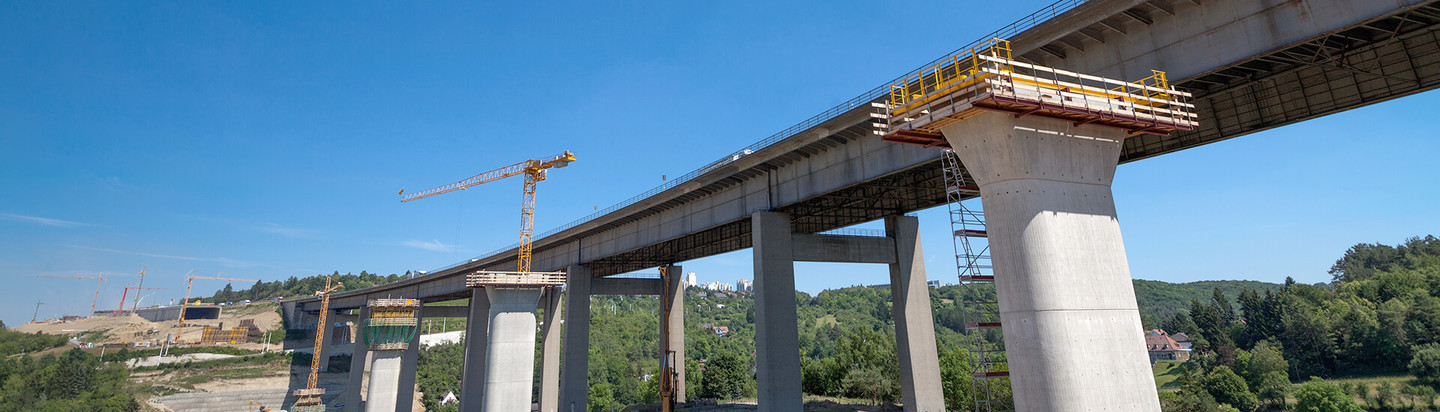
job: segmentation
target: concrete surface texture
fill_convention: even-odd
[[[490,317],[486,360],[483,410],[491,412],[518,411],[530,410],[535,361],[536,306],[543,289],[538,287],[517,288],[499,287],[485,287],[490,303]]]
[[[945,411],[945,405],[938,362],[938,354],[934,332],[934,323],[924,265],[918,218],[909,216],[893,216],[883,219],[887,235],[894,240],[896,260],[889,267],[896,334],[896,343],[900,372],[902,402],[905,411]]]
[[[668,356],[662,352],[660,363],[662,369],[668,358],[672,359],[675,371],[675,403],[682,403],[686,401],[685,362],[686,357],[684,333],[684,296],[685,284],[683,280],[683,266],[673,265],[668,268],[669,276],[668,283],[662,293],[668,294],[669,304],[669,316],[661,320],[661,339],[665,339],[666,331],[669,331],[668,342],[662,342],[662,346],[668,347],[669,351],[674,352],[673,356]]]
[[[986,219],[1016,409],[1020,411],[1160,411],[1159,402],[1143,342],[1142,328],[1110,187],[1125,131],[1092,125],[1075,126],[1069,121],[994,113],[984,113],[941,129],[979,185]]]
[[[587,409],[588,383],[588,341],[590,321],[591,272],[587,267],[577,265],[567,268],[566,300],[565,305],[561,372],[560,409],[564,411],[582,411]]]
[[[362,402],[362,388],[367,365],[371,364],[371,353],[366,345],[363,336],[357,336],[351,344],[351,351],[352,355],[350,368],[347,377],[347,389],[343,397],[343,403],[353,410],[358,410]],[[358,308],[356,317],[362,319],[367,315],[368,308]]]
[[[757,212],[751,217],[755,288],[756,349],[757,363],[757,402],[762,411],[798,411],[803,407],[794,280],[794,263],[789,215],[773,212]]]
[[[462,389],[459,394],[461,409],[465,411],[479,411],[482,404],[485,378],[486,352],[488,336],[490,306],[488,295],[483,288],[472,289],[466,333],[475,338],[465,340],[465,361],[463,365],[461,380]]]
[[[541,332],[542,340],[540,397],[539,402],[541,412],[554,412],[559,410],[559,394],[561,335],[561,287],[547,287],[542,300],[542,305],[544,309],[544,315]]]
[[[365,406],[365,412],[391,412],[396,411],[398,398],[402,351],[389,350],[385,351],[372,351],[370,356],[371,362]]]

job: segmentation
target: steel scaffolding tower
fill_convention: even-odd
[[[1006,363],[996,290],[994,286],[995,276],[990,260],[988,240],[983,211],[969,209],[962,200],[979,194],[978,184],[969,176],[952,150],[946,149],[942,157],[946,185],[947,203],[954,241],[954,248],[962,295],[960,302],[968,340],[972,370],[972,391],[976,411],[989,412],[1013,410],[1008,368]]]

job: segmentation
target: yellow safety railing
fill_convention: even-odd
[[[1158,70],[1152,70],[1152,75],[1143,79],[1109,89],[1110,91],[1115,92],[1122,96],[1127,95],[1136,94],[1150,98],[1165,101],[1171,100],[1169,93],[1151,90],[1148,88],[1155,88],[1165,90],[1169,90],[1168,80],[1165,72]],[[1131,99],[1130,100],[1134,103],[1143,105],[1152,106],[1156,105],[1155,102]],[[1131,84],[1135,85],[1133,88]]]
[[[976,58],[977,54],[1006,59],[1011,59],[1010,43],[1005,39],[993,38],[904,78],[891,86],[890,101],[891,115],[899,115],[911,111],[917,106],[944,95],[947,91],[972,85],[982,78],[982,59]]]

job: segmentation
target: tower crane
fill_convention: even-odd
[[[146,272],[148,265],[142,266],[142,270],[138,274],[140,277],[139,283],[136,287],[143,287],[143,283]],[[132,313],[136,313],[138,310],[138,303],[140,299],[140,292],[141,291],[137,290],[137,294],[135,298],[134,304],[132,306]],[[123,297],[122,299],[122,309],[123,307]]]
[[[86,317],[93,316],[95,307],[98,302],[98,298],[101,287],[105,278],[103,274],[99,276],[67,276],[45,275],[41,275],[38,277],[55,278],[89,279],[98,279],[97,287],[90,311],[87,313]]]
[[[243,279],[216,277],[197,276],[191,275],[192,271],[187,274],[187,287],[185,299],[182,302],[180,313],[178,317],[176,327],[178,328],[182,327],[189,301],[191,291],[194,279],[220,280],[231,281],[256,282],[256,280],[248,279]]]
[[[576,159],[573,153],[567,151],[547,159],[531,159],[476,175],[458,182],[405,195],[402,188],[400,192],[402,203],[420,199],[467,188],[505,178],[523,174],[525,178],[522,194],[521,229],[517,267],[518,272],[523,274],[530,273],[535,201],[536,183],[547,179],[547,170],[553,168],[563,168]]]
[[[325,328],[331,292],[338,290],[343,287],[343,283],[336,283],[331,285],[332,276],[326,276],[326,287],[321,291],[315,292],[315,296],[321,297],[321,306],[318,318],[312,353],[311,367],[306,388],[295,390],[296,406],[308,406],[319,405],[325,390],[317,387],[318,381],[318,369],[322,356]]]
[[[143,287],[126,285],[123,289],[122,297],[117,308],[113,313],[117,315],[121,314],[123,311],[123,306],[126,302],[126,298],[129,290],[137,290],[136,300],[138,308],[138,301],[141,290],[162,290],[166,288],[145,288]],[[132,313],[134,313],[134,309],[132,307]]]

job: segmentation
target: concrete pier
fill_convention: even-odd
[[[1159,402],[1144,346],[1143,333],[1110,187],[1126,131],[1094,125],[1078,125],[1062,120],[986,112],[942,128],[945,137],[980,186],[988,232],[1016,409],[1020,411],[1160,411]]]
[[[544,310],[541,328],[542,343],[540,397],[539,402],[540,412],[555,412],[559,410],[559,394],[561,339],[561,312],[560,308],[562,287],[548,287],[540,303]]]
[[[346,406],[352,410],[359,410],[362,403],[362,393],[363,379],[368,363],[368,350],[363,337],[363,327],[358,319],[364,319],[367,315],[365,307],[356,309],[357,327],[357,335],[353,339],[351,352],[352,356],[345,394],[343,398]]]
[[[587,266],[574,265],[567,268],[568,278],[564,313],[565,321],[564,325],[563,362],[561,366],[560,411],[588,411],[588,343],[590,320],[591,272]]]
[[[942,390],[930,297],[924,265],[918,219],[910,216],[893,216],[883,219],[887,236],[895,241],[895,259],[889,266],[900,380],[902,403],[905,411],[945,411],[945,403]]]
[[[395,412],[398,400],[400,375],[403,351],[385,350],[371,353],[370,375],[365,406],[365,412]]]
[[[757,212],[751,216],[755,287],[755,304],[758,408],[762,411],[801,411],[803,407],[794,278],[794,255],[789,217],[783,213],[771,212]]]
[[[485,377],[490,311],[489,297],[483,288],[473,288],[471,292],[471,297],[464,341],[465,347],[465,358],[462,366],[461,389],[459,394],[460,404],[460,410],[468,412],[473,412],[482,410],[485,381]]]
[[[543,289],[538,287],[513,288],[492,286],[484,289],[490,301],[490,317],[487,349],[484,411],[492,412],[529,410],[531,406],[531,397],[535,363],[534,359],[536,322],[535,307]]]
[[[401,360],[399,378],[397,382],[397,390],[395,412],[411,412],[415,401],[416,385],[420,341],[417,330],[415,338],[410,341],[403,353]],[[417,319],[421,318],[420,310],[423,310],[423,306],[417,308]]]
[[[669,316],[661,319],[661,339],[665,339],[668,332],[668,342],[662,342],[660,363],[662,370],[668,359],[672,359],[676,376],[675,383],[675,403],[681,403],[686,402],[685,361],[686,357],[684,331],[684,296],[685,284],[683,280],[683,267],[678,265],[672,265],[667,268],[669,275],[669,283],[664,285],[661,293],[667,295],[669,306]],[[667,350],[674,353],[670,356],[662,351]],[[666,308],[662,308],[662,318]]]

